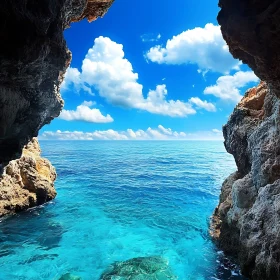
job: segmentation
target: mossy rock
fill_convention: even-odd
[[[168,264],[167,260],[163,258],[158,256],[152,257],[143,257],[135,258],[122,262],[117,262],[110,266],[108,270],[104,272],[100,278],[100,280],[174,280],[179,279],[172,272]]]

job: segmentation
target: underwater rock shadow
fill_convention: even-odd
[[[64,233],[66,231],[61,224],[55,221],[55,215],[51,213],[43,206],[39,206],[28,211],[12,216],[3,219],[1,224],[0,231],[0,256],[8,255],[18,248],[22,244],[34,244],[38,247],[40,247],[44,250],[49,250],[53,248],[58,247]]]

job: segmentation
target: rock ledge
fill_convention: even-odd
[[[33,207],[40,205],[49,201],[57,196],[54,187],[54,182],[56,178],[56,173],[54,168],[48,160],[41,157],[41,152],[39,144],[36,138],[33,138],[23,149],[22,155],[20,159],[10,161],[8,165],[6,165],[2,171],[2,174],[0,178],[0,217],[5,215],[18,212]]]

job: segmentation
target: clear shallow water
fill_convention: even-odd
[[[1,221],[0,226],[0,280],[17,279],[27,280],[50,279],[58,279],[61,275],[69,272],[79,276],[84,280],[98,280],[103,271],[115,261],[123,261],[131,258],[150,256],[162,256],[169,260],[171,268],[180,280],[242,279],[241,277],[232,275],[231,270],[221,269],[219,254],[209,238],[208,233],[209,217],[217,204],[221,183],[236,168],[232,157],[225,152],[222,142],[195,142],[191,141],[177,142],[67,142],[44,141],[40,143],[44,154],[57,169],[58,177],[56,184],[58,195],[54,201],[46,205]]]

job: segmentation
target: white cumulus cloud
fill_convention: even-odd
[[[211,102],[204,101],[197,97],[194,97],[190,98],[189,102],[195,105],[198,109],[201,108],[206,110],[207,111],[212,112],[216,112],[216,108],[214,104],[210,103]]]
[[[159,114],[167,115],[173,117],[183,117],[191,114],[195,114],[196,112],[194,108],[193,109],[191,103],[185,102],[183,102],[179,100],[176,101],[172,100],[166,101],[166,97],[168,93],[166,87],[166,85],[162,84],[164,85],[158,85],[155,90],[150,90],[148,94],[147,99],[143,100],[145,101],[137,105],[139,109],[147,110],[148,111],[152,113]]]
[[[252,82],[256,82],[256,84],[259,80],[257,76],[251,71],[245,71],[247,72],[245,72],[241,71],[237,72],[233,75],[220,76],[216,82],[216,85],[213,85],[205,88],[204,93],[205,94],[210,94],[215,96],[223,100],[225,100],[232,101],[236,103],[240,101],[242,97],[241,92],[240,94],[240,89],[246,86],[250,83]]]
[[[86,88],[86,91],[97,90],[100,96],[104,98],[107,102],[118,106],[143,110],[151,113],[156,114],[174,117],[184,117],[191,114],[195,114],[196,110],[192,107],[193,103],[177,100],[169,100],[166,85],[157,85],[155,90],[149,90],[146,99],[143,94],[143,86],[138,83],[138,74],[133,71],[132,65],[125,57],[123,49],[123,45],[115,43],[109,38],[101,36],[95,40],[93,47],[89,49],[87,54],[82,64],[81,72],[75,68],[70,68],[66,75],[64,88],[73,85],[77,88]]]
[[[77,68],[73,68],[69,67],[66,72],[65,77],[61,85],[61,91],[69,90],[73,86],[75,91],[78,93],[79,93],[82,88],[85,92],[86,92],[91,95],[94,95],[90,87],[83,82],[82,79],[81,74]]]
[[[97,102],[91,101],[85,101],[81,104],[89,107],[90,107],[94,106],[96,103]]]
[[[209,70],[222,73],[226,73],[233,69],[238,70],[241,63],[233,58],[229,51],[228,47],[222,36],[221,31],[219,26],[216,26],[211,23],[207,23],[204,28],[197,27],[191,30],[187,30],[176,36],[168,40],[165,47],[158,45],[150,49],[146,54],[148,60],[161,64],[196,64],[201,71],[207,71]]]
[[[223,140],[222,134],[215,131],[203,131],[192,133],[174,131],[170,128],[166,128],[160,125],[156,128],[149,128],[145,130],[140,129],[136,130],[129,129],[122,131],[116,131],[111,129],[102,131],[98,130],[92,132],[72,131],[63,131],[59,130],[55,131],[45,131],[39,136],[40,140]]]
[[[93,123],[109,123],[114,121],[112,117],[108,114],[105,116],[103,116],[99,109],[95,109],[95,108],[91,109],[90,107],[94,105],[94,103],[90,101],[90,102],[85,101],[85,102],[77,107],[76,110],[62,110],[61,114],[60,114],[59,118],[68,121],[81,121]]]

